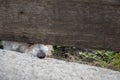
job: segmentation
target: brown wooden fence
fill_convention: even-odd
[[[28,42],[37,42],[47,44],[65,45],[68,46],[76,46],[84,48],[88,48],[116,50],[120,51],[120,1],[118,0],[0,0],[0,39],[5,40],[23,41]]]

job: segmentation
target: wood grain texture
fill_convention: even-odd
[[[118,0],[0,0],[0,39],[7,40],[19,41],[41,43],[47,44],[51,44],[71,46],[75,46],[85,48],[106,49],[120,51],[120,1]]]

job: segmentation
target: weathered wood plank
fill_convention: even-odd
[[[55,44],[62,45],[77,46],[87,48],[109,49],[112,50],[120,50],[120,1],[118,0],[0,0],[0,39],[9,40],[21,41],[30,42],[37,42],[47,44]]]

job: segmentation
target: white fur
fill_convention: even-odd
[[[50,46],[48,47],[47,45],[39,44],[35,44],[31,45],[27,43],[18,42],[10,41],[2,41],[2,44],[5,50],[8,50],[15,51],[23,53],[27,53],[34,56],[37,56],[38,52],[39,54],[41,50],[43,53],[46,53],[44,54],[50,56],[51,54],[51,50],[53,49],[51,45],[51,48]],[[41,52],[41,54],[42,54],[42,53]]]

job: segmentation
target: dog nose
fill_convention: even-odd
[[[45,58],[46,56],[47,55],[43,52],[39,52],[38,54],[37,52],[37,57],[41,59]]]

